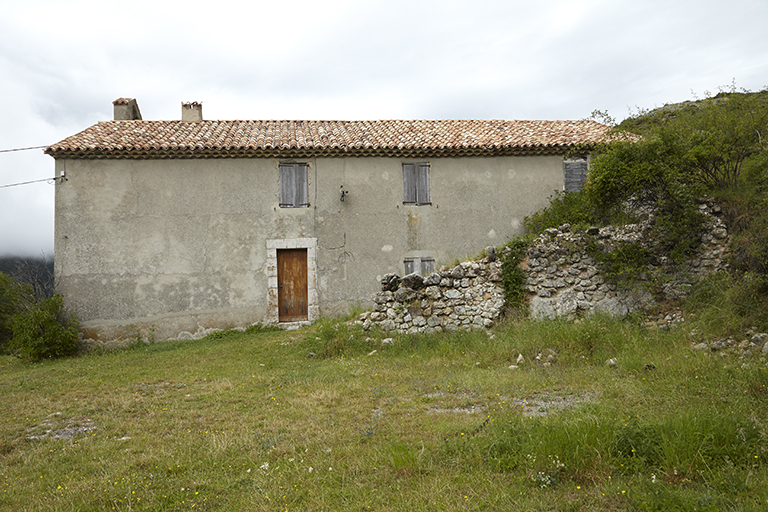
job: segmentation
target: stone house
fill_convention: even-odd
[[[605,136],[608,127],[592,121],[418,120],[338,121],[203,121],[201,103],[182,103],[182,120],[144,121],[135,100],[122,98],[114,101],[114,120],[100,122],[45,149],[53,157],[60,183],[56,188],[55,225],[55,257],[57,290],[80,320],[86,339],[107,340],[126,338],[151,328],[158,339],[189,336],[213,328],[245,326],[258,322],[291,326],[347,311],[351,303],[369,306],[383,273],[427,273],[442,264],[464,258],[522,232],[523,217],[547,205],[548,197],[567,186],[576,188],[587,167],[587,149]]]

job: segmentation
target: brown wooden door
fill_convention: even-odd
[[[308,320],[307,249],[283,249],[277,251],[278,306],[279,322],[304,321]]]

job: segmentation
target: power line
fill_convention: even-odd
[[[35,183],[42,182],[47,182],[50,184],[54,184],[58,180],[63,180],[63,177],[52,177],[54,178],[49,178],[17,183],[4,185],[0,185],[0,188],[5,188]]]
[[[29,150],[46,148],[48,146],[36,146],[34,147],[17,148],[13,149],[0,150],[0,153],[12,152]]]

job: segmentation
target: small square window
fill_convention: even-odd
[[[429,173],[430,167],[429,163],[403,163],[404,194],[403,204],[426,205],[431,204],[430,195],[430,178]]]
[[[434,268],[434,258],[428,257],[409,257],[404,259],[404,276],[413,273],[418,273],[423,276],[426,276],[433,272]]]
[[[293,208],[308,207],[308,188],[307,184],[308,180],[308,164],[280,164],[280,208]]]

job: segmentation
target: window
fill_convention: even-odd
[[[410,257],[404,259],[404,269],[405,271],[404,276],[415,272],[423,276],[426,276],[433,272],[434,268],[434,258],[428,257]]]
[[[563,162],[564,178],[564,190],[570,192],[579,192],[586,182],[588,167],[588,163],[586,157],[574,157]]]
[[[291,208],[308,207],[308,188],[307,184],[308,178],[308,164],[280,164],[280,208]]]
[[[403,163],[404,192],[403,204],[426,205],[431,204],[430,198],[429,163]]]

